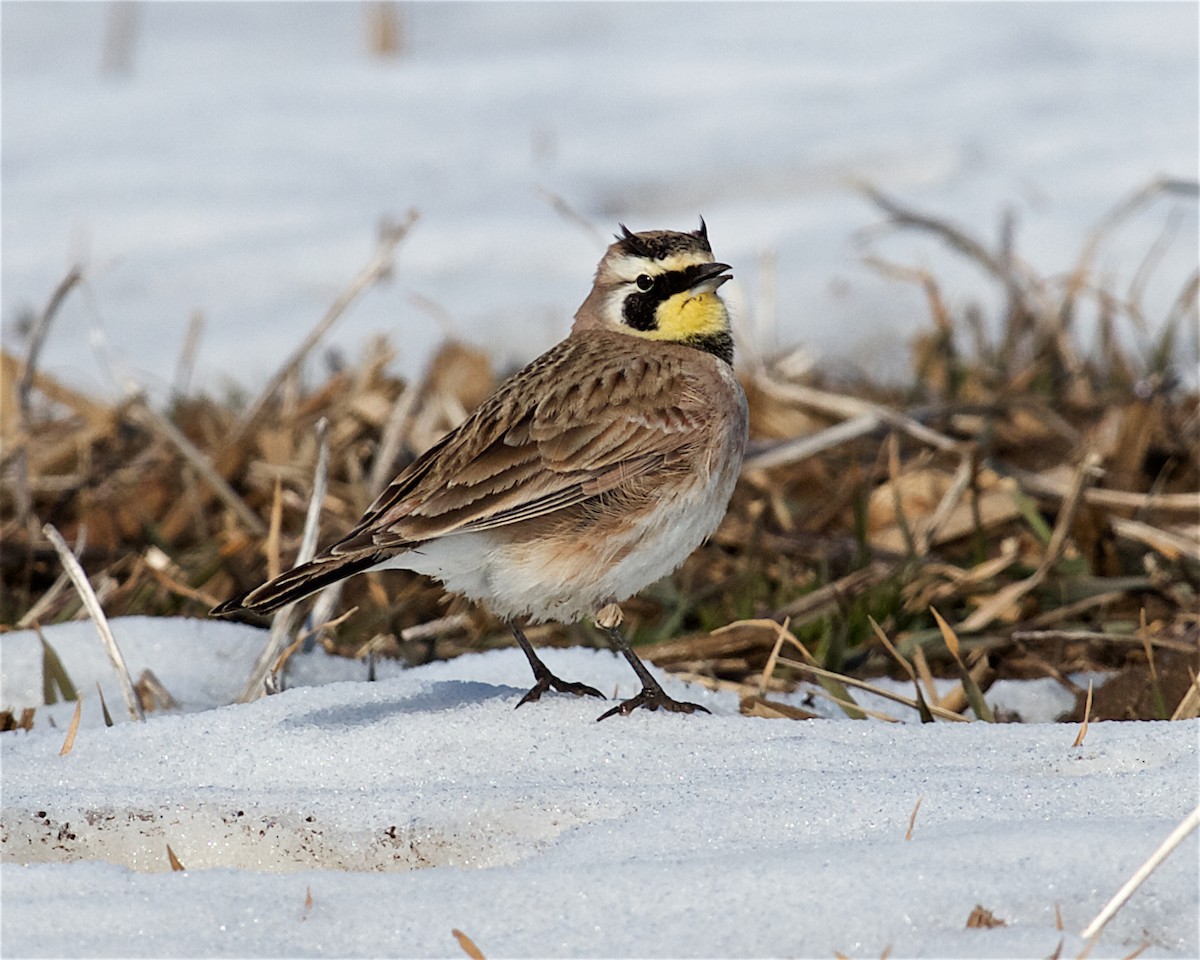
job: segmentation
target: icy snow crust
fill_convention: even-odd
[[[3,800],[0,936],[6,956],[460,955],[450,930],[460,928],[491,956],[880,956],[972,957],[1049,956],[1065,935],[1064,957],[1082,949],[1076,933],[1197,801],[1197,722],[1093,724],[1083,747],[1071,749],[1072,726],[768,721],[740,717],[735,700],[663,678],[670,691],[710,705],[713,717],[638,714],[597,723],[598,702],[555,695],[513,711],[530,678],[518,650],[472,655],[407,671],[386,663],[376,683],[363,682],[364,665],[319,654],[295,658],[297,687],[250,705],[218,706],[239,688],[265,636],[253,628],[205,621],[130,618],[113,623],[133,672],[150,667],[184,704],[180,712],[104,728],[94,688],[98,680],[115,715],[121,700],[90,623],[66,624],[45,631],[86,699],[73,753],[58,756],[72,704],[39,709],[34,731],[2,736]],[[1123,956],[1148,939],[1152,957],[1197,955],[1197,842],[1193,836],[1154,876],[1110,926],[1092,956]],[[608,651],[547,650],[552,670],[621,695],[634,693],[628,668]],[[29,632],[0,636],[6,707],[40,683],[40,645]],[[1009,924],[989,931],[963,929],[976,902]],[[916,799],[923,798],[910,842],[904,836]],[[168,872],[167,843],[188,871]],[[1057,902],[1068,932],[1054,929]]]

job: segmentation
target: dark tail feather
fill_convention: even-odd
[[[369,569],[380,561],[376,555],[359,556],[353,557],[328,557],[312,561],[287,571],[276,578],[240,596],[234,598],[212,609],[209,616],[226,617],[247,613],[256,614],[268,614],[283,606],[302,599],[333,583]]]

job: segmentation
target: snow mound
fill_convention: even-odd
[[[238,688],[263,638],[260,630],[196,621],[114,622],[133,670],[148,666],[188,695],[187,710],[105,728],[95,704],[84,663],[98,642],[84,623],[46,631],[87,700],[73,752],[60,757],[63,721],[0,737],[3,787],[0,937],[9,956],[456,955],[451,929],[464,929],[488,956],[671,956],[852,955],[1023,956],[1077,955],[1085,946],[1075,934],[1197,802],[1197,722],[1093,724],[1079,749],[1069,726],[772,721],[739,717],[733,697],[707,694],[666,678],[674,694],[704,699],[714,716],[636,714],[596,724],[597,702],[556,695],[514,711],[530,678],[516,649],[466,656],[362,683],[363,666],[318,655],[296,661],[308,684],[247,705],[203,707],[205,692]],[[1146,957],[1197,956],[1198,847],[1195,835],[1168,859],[1106,929],[1090,956],[1124,956],[1147,942]],[[632,694],[628,667],[606,651],[553,650],[546,657],[559,675]],[[24,634],[0,637],[6,690],[29,689],[37,661]],[[1006,927],[964,929],[976,903],[992,911]],[[187,871],[168,871],[167,844]]]

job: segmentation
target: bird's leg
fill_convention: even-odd
[[[617,650],[624,656],[643,684],[641,692],[632,698],[625,701],[598,717],[598,721],[617,714],[625,716],[638,708],[644,708],[652,711],[660,708],[670,712],[692,713],[698,710],[710,714],[708,709],[696,703],[677,701],[668,696],[633,650],[619,629],[620,617],[619,609],[610,604],[597,614],[597,624],[607,633]]]
[[[526,703],[535,702],[546,692],[551,689],[559,692],[593,696],[605,699],[604,695],[594,688],[583,684],[563,681],[552,674],[540,659],[515,619],[509,620],[508,624],[522,650],[526,656],[533,671],[536,683],[517,704],[517,708]]]

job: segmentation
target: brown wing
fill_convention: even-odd
[[[653,353],[631,356],[625,334],[599,331],[567,339],[508,380],[460,426],[404,470],[378,498],[353,531],[327,552],[333,555],[396,550],[450,533],[485,530],[546,515],[618,489],[664,465],[695,445],[697,429],[710,415],[706,398],[678,355]]]

